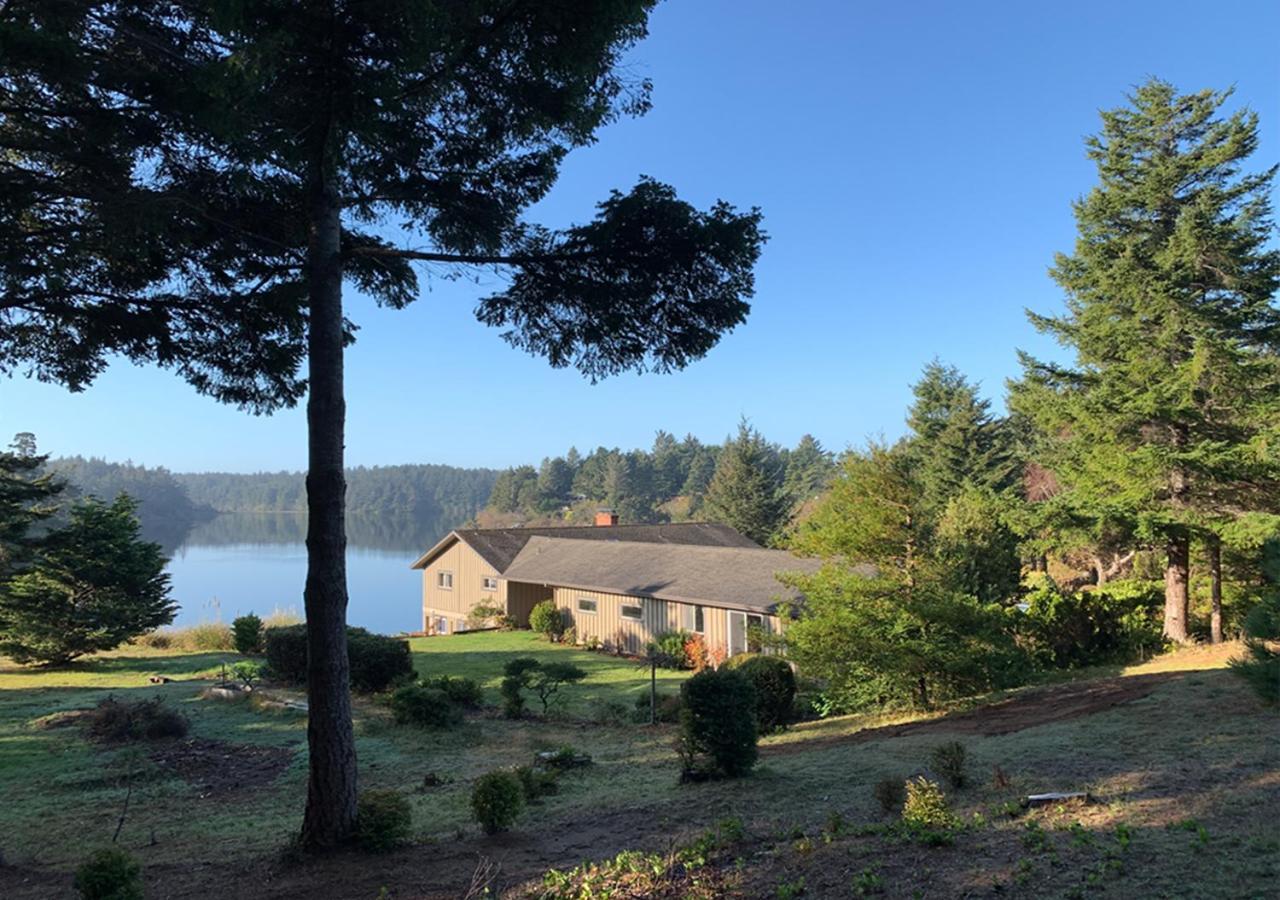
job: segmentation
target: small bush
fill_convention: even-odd
[[[244,655],[256,654],[262,652],[263,632],[263,624],[261,618],[251,613],[237,618],[232,621],[233,640],[235,648],[238,652]]]
[[[414,675],[409,644],[403,639],[370,633],[364,628],[348,627],[347,632],[350,683],[353,690],[368,692],[385,690],[397,682]],[[286,682],[305,683],[307,667],[307,642],[305,624],[266,629],[265,645],[267,665],[274,677]]]
[[[758,757],[755,689],[749,679],[738,671],[726,670],[703,670],[686,681],[681,688],[680,738],[678,745],[686,780],[718,775],[733,777],[743,775],[751,769]]]
[[[257,682],[261,679],[262,667],[259,663],[245,660],[234,663],[230,668],[230,676],[241,683],[247,688],[251,690]]]
[[[396,689],[391,696],[390,704],[397,722],[431,728],[445,728],[455,726],[463,720],[462,712],[445,691],[420,684],[409,684]]]
[[[559,641],[562,637],[567,626],[566,618],[553,600],[545,600],[535,605],[532,609],[529,616],[530,628],[534,631],[542,634],[552,641]]]
[[[951,741],[937,746],[932,750],[930,758],[933,771],[943,778],[951,788],[958,789],[964,786],[968,780],[965,769],[966,763],[966,747],[958,741]]]
[[[624,703],[614,700],[603,700],[596,704],[592,711],[592,719],[597,725],[614,726],[632,723],[633,719],[633,712]]]
[[[883,778],[875,785],[873,793],[876,800],[884,814],[888,814],[902,808],[906,798],[906,788],[904,778]]]
[[[107,848],[96,852],[76,870],[74,881],[75,889],[84,900],[142,900],[144,895],[140,864],[126,851],[116,848]]]
[[[421,684],[425,687],[439,690],[448,696],[451,701],[459,706],[469,708],[477,708],[482,704],[483,696],[483,690],[479,684],[473,680],[461,677],[445,675],[440,675],[421,680]]]
[[[686,647],[691,637],[691,633],[682,630],[661,634],[656,640],[649,643],[646,651],[655,659],[658,666],[669,669],[682,670],[692,668],[686,652]]]
[[[740,671],[752,681],[757,697],[757,718],[761,733],[768,733],[783,727],[791,720],[797,688],[794,672],[789,664],[780,657],[743,654],[728,659],[726,667]]]
[[[681,705],[681,700],[679,695],[658,693],[656,705],[657,712],[656,721],[664,723],[673,723],[679,720]],[[636,698],[633,718],[635,722],[643,724],[650,721],[650,693],[646,691]]]
[[[906,797],[902,810],[902,822],[909,830],[926,839],[936,834],[950,832],[958,826],[958,821],[950,809],[944,793],[937,784],[921,776],[906,781]]]
[[[1280,703],[1280,650],[1275,645],[1280,639],[1280,544],[1269,542],[1264,549],[1263,570],[1271,586],[1247,615],[1243,624],[1245,640],[1245,654],[1230,663],[1231,671],[1248,683],[1264,702],[1270,704]]]
[[[189,728],[189,722],[183,714],[169,707],[159,698],[134,702],[120,702],[109,696],[86,716],[88,737],[103,742],[120,742],[138,740],[156,740],[185,736]]]
[[[513,771],[519,781],[524,798],[527,803],[531,803],[544,796],[555,794],[558,790],[558,784],[557,777],[554,771],[531,766],[520,766]]]
[[[362,850],[375,853],[387,852],[407,842],[412,835],[412,809],[409,800],[395,790],[368,790],[359,796],[356,829],[357,840]]]
[[[507,662],[503,668],[504,677],[500,685],[504,715],[510,718],[519,718],[523,713],[525,703],[522,691],[528,685],[532,672],[540,666],[537,660],[531,657],[517,657]]]
[[[508,829],[515,822],[525,805],[524,791],[520,778],[511,771],[497,770],[486,774],[477,779],[472,792],[471,803],[473,816],[487,835]]]
[[[483,629],[491,627],[505,618],[505,609],[501,606],[486,604],[480,604],[471,608],[466,620],[467,628],[471,630]]]

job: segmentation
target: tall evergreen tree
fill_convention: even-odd
[[[507,277],[504,289],[480,302],[475,315],[512,344],[596,379],[626,369],[676,369],[706,354],[724,332],[745,320],[761,238],[758,212],[739,213],[723,202],[700,212],[648,178],[605,199],[589,224],[556,231],[523,221],[522,212],[547,194],[568,151],[590,143],[602,124],[649,108],[649,84],[630,80],[618,62],[645,31],[653,0],[514,4],[489,0],[444,4],[310,0],[177,4],[163,0],[9,0],[0,16],[0,372],[24,368],[78,390],[93,380],[113,354],[173,367],[202,392],[264,412],[308,397],[308,573],[304,591],[309,647],[309,779],[301,842],[316,849],[347,842],[354,831],[357,787],[346,647],[343,357],[355,330],[343,313],[346,282],[394,308],[418,296],[415,261],[451,268],[494,265]],[[389,220],[407,225],[394,240],[376,226]]]
[[[704,512],[707,519],[728,524],[758,543],[768,545],[786,523],[792,502],[783,487],[783,474],[776,446],[768,442],[744,420],[740,423],[737,437],[727,439],[720,451],[714,472],[705,495]]]
[[[47,456],[37,455],[34,437],[26,432],[17,434],[9,450],[0,452],[0,580],[31,559],[39,545],[40,537],[36,530],[37,526],[56,512],[56,498],[65,490],[65,483],[44,470]]]
[[[1190,543],[1210,522],[1244,510],[1276,507],[1276,444],[1280,422],[1280,315],[1273,302],[1280,279],[1280,252],[1267,246],[1274,232],[1268,195],[1277,169],[1242,175],[1241,166],[1257,147],[1257,116],[1247,111],[1219,115],[1229,92],[1206,91],[1180,96],[1169,83],[1153,79],[1135,91],[1128,106],[1102,113],[1102,131],[1087,141],[1088,154],[1098,167],[1099,184],[1074,206],[1079,235],[1073,255],[1059,255],[1051,274],[1067,295],[1064,316],[1031,315],[1032,323],[1075,353],[1074,366],[1058,366],[1023,355],[1024,379],[1012,387],[1011,404],[1037,425],[1044,439],[1044,460],[1073,497],[1074,508],[1129,518],[1138,537],[1163,545],[1166,557],[1164,634],[1175,641],[1187,641]]]
[[[828,485],[835,471],[835,465],[832,454],[824,448],[816,438],[806,433],[786,457],[784,489],[795,501],[802,501],[817,495]]]

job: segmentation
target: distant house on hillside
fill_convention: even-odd
[[[702,634],[709,647],[719,647],[731,654],[748,650],[748,630],[754,626],[772,634],[780,629],[779,604],[795,597],[775,576],[783,571],[814,571],[818,562],[763,548],[728,526],[710,523],[683,523],[660,525],[619,525],[612,511],[597,512],[596,526],[473,529],[454,530],[411,565],[423,571],[423,622],[426,633],[445,634],[466,629],[468,616],[476,606],[497,607],[524,626],[534,605],[549,599],[568,614],[580,643],[595,639],[610,649],[638,653],[648,641],[665,632],[681,630]]]

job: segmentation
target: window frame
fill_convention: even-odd
[[[453,571],[441,569],[437,571],[437,577],[436,588],[442,590],[453,590]],[[448,584],[444,583],[447,577]]]
[[[498,578],[495,576],[490,576],[486,575],[482,577],[482,590],[492,592],[498,590]]]
[[[598,599],[580,596],[575,599],[575,608],[576,612],[593,615],[598,615]],[[584,608],[583,603],[589,604],[591,608]]]
[[[644,612],[643,601],[638,601],[634,603],[624,603],[620,604],[620,618],[634,622],[643,622],[644,618]],[[628,615],[626,611],[633,608],[638,614],[634,616]]]

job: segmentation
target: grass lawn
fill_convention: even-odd
[[[748,779],[679,786],[671,727],[595,725],[589,718],[607,700],[629,704],[647,688],[648,672],[632,662],[548,644],[525,632],[494,632],[414,640],[417,671],[474,677],[494,692],[504,661],[519,655],[574,660],[591,673],[557,717],[512,722],[489,712],[472,714],[454,731],[434,732],[396,725],[377,701],[359,697],[355,711],[362,787],[394,787],[409,796],[415,816],[415,845],[380,858],[353,854],[289,867],[278,854],[298,827],[305,790],[305,714],[243,703],[198,699],[210,676],[230,654],[120,650],[57,672],[0,665],[0,794],[7,825],[0,833],[0,897],[69,896],[71,869],[93,849],[111,843],[131,777],[134,785],[119,843],[144,863],[150,896],[361,897],[459,897],[482,859],[502,866],[498,886],[512,892],[539,872],[636,848],[660,851],[729,816],[742,822],[746,837],[721,860],[735,896],[839,896],[874,887],[888,897],[1014,896],[1019,897],[1270,897],[1280,875],[1280,715],[1264,709],[1238,680],[1219,668],[1227,654],[1198,652],[1154,661],[1133,676],[1046,686],[990,698],[1004,702],[945,716],[843,717],[800,725],[761,741],[761,763]],[[188,715],[194,742],[216,742],[233,773],[252,746],[288,760],[272,780],[244,785],[200,771],[175,772],[153,746],[107,747],[86,742],[77,727],[46,727],[52,713],[89,707],[108,694],[121,698],[161,697]],[[948,793],[954,810],[967,823],[953,847],[923,847],[887,833],[871,789],[880,778],[905,776],[927,767],[931,747],[954,738],[967,747],[971,785]],[[469,820],[470,782],[492,768],[529,763],[537,751],[567,744],[592,755],[595,765],[563,775],[559,792],[527,810],[511,834],[484,838]],[[1010,817],[1008,805],[1029,792],[1086,789],[1099,800],[1086,806],[1049,806]],[[680,675],[659,672],[666,690],[675,691]],[[149,684],[152,673],[174,678],[169,684]],[[833,814],[852,827],[831,831]]]

